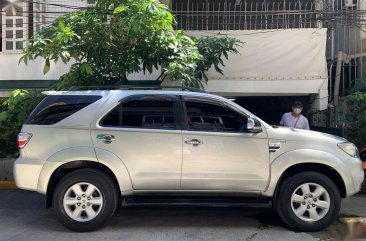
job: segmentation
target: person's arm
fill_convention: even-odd
[[[285,114],[284,113],[280,121],[280,125],[283,126],[284,126],[284,118]]]
[[[304,129],[309,130],[310,130],[308,119],[305,117],[305,121],[306,120]]]

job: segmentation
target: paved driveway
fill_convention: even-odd
[[[246,241],[267,240],[272,241],[279,240],[283,241],[290,240],[296,240],[307,241],[323,239],[334,240],[342,239],[349,236],[349,227],[338,221],[325,231],[317,233],[298,233],[288,230],[276,215],[272,214],[268,209],[226,208],[169,207],[139,207],[119,208],[107,227],[99,231],[88,233],[77,233],[69,231],[59,224],[53,214],[52,209],[48,210],[44,209],[43,196],[32,192],[17,190],[0,190],[0,241],[37,241],[68,240],[97,241],[118,240],[151,241],[158,240],[162,241],[185,240],[216,240],[220,241],[241,240]],[[352,207],[354,202],[365,203],[366,197],[358,197],[360,200],[352,201],[347,205]]]

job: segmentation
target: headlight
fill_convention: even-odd
[[[357,147],[353,144],[349,142],[343,142],[345,143],[340,143],[339,142],[338,147],[341,149],[349,155],[353,157],[358,157],[359,159],[359,153]]]

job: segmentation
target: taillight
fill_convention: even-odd
[[[32,133],[22,132],[21,131],[18,135],[17,142],[18,148],[20,149],[24,148],[31,138],[32,137]]]

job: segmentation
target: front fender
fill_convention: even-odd
[[[350,179],[347,168],[343,162],[339,158],[332,154],[324,151],[308,149],[301,149],[283,153],[271,162],[270,169],[270,181],[266,189],[262,194],[265,196],[272,197],[276,189],[278,183],[281,177],[285,172],[289,168],[297,164],[311,163],[322,164],[328,166],[332,168],[339,173],[345,183]]]
[[[94,150],[94,148],[90,147],[84,147],[73,147],[64,149],[55,153],[47,159],[42,168],[38,181],[37,191],[41,193],[46,194],[48,185],[51,177],[54,172],[62,165],[74,161],[81,160],[98,162]]]

